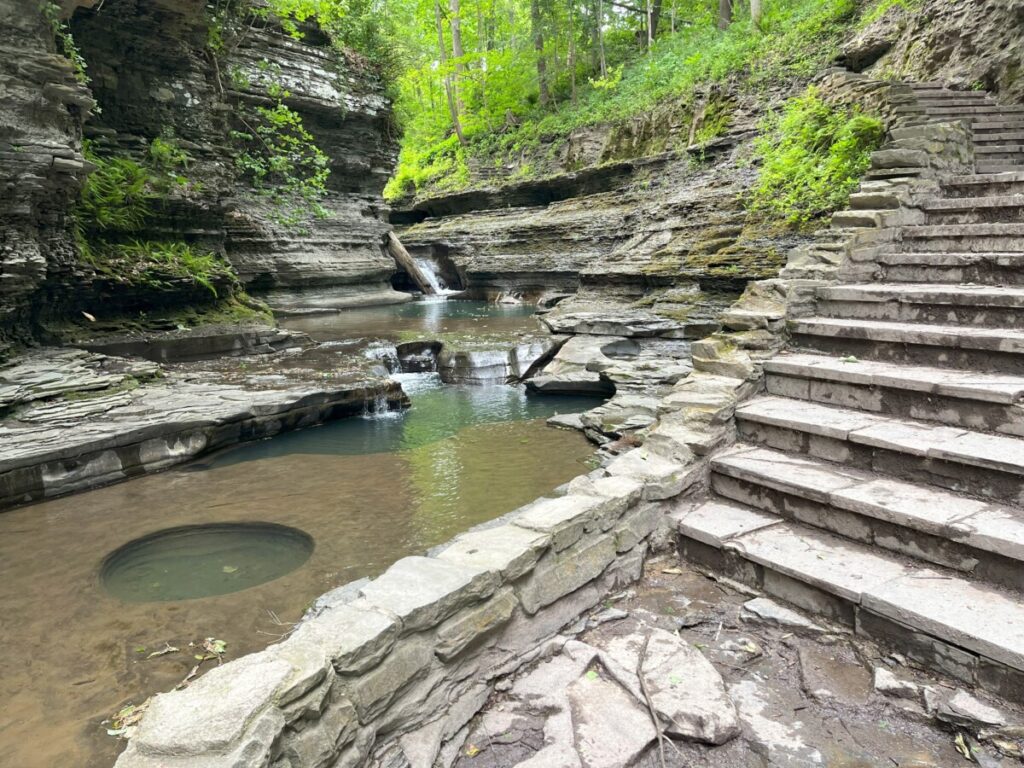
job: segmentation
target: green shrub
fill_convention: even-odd
[[[762,127],[762,133],[755,146],[761,165],[759,180],[752,194],[750,208],[766,215],[769,220],[783,221],[791,225],[804,225],[843,207],[870,164],[870,153],[880,146],[886,131],[880,119],[861,112],[858,108],[824,102],[816,88],[810,86],[804,94],[788,101],[780,113],[768,118]]]

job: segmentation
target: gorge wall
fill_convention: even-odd
[[[96,315],[136,311],[141,308],[210,301],[204,288],[172,280],[160,285],[133,286],[95,269],[76,249],[72,211],[90,164],[83,156],[83,138],[97,158],[126,158],[144,164],[157,138],[179,151],[176,182],[156,197],[138,239],[185,243],[226,257],[245,287],[282,303],[312,301],[318,289],[330,289],[332,303],[402,301],[388,281],[395,267],[380,246],[387,229],[381,193],[397,153],[389,99],[378,76],[360,58],[337,49],[323,32],[307,25],[298,40],[270,20],[238,26],[223,45],[213,44],[222,31],[203,2],[192,0],[114,0],[66,12],[26,13],[20,1],[0,1],[0,42],[4,116],[0,124],[0,200],[0,337],[8,344],[38,339],[41,323],[81,310]],[[323,154],[329,173],[319,215],[294,216],[265,194],[258,194],[235,162],[243,151],[237,136],[249,129],[244,116],[280,103],[297,115]],[[86,66],[87,83],[61,51],[64,25]]]

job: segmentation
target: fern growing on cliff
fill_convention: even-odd
[[[791,225],[805,225],[843,207],[869,165],[871,152],[879,147],[884,137],[884,126],[879,118],[862,113],[858,107],[825,102],[816,88],[810,86],[805,93],[788,101],[780,114],[769,117],[762,127],[762,134],[756,143],[756,153],[761,162],[759,181],[752,194],[750,209]]]
[[[166,287],[173,280],[187,280],[205,288],[216,298],[218,285],[235,285],[237,277],[228,263],[214,253],[183,242],[139,239],[132,236],[142,231],[152,213],[152,204],[167,188],[169,172],[185,162],[184,156],[170,139],[154,139],[147,158],[152,167],[145,166],[128,157],[98,155],[88,141],[83,144],[83,155],[94,166],[84,184],[74,211],[74,233],[81,260],[106,277],[119,282],[156,288]]]

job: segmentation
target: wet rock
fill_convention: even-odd
[[[728,693],[735,704],[740,718],[744,725],[744,735],[766,759],[768,764],[796,768],[807,768],[826,764],[820,751],[806,743],[801,733],[802,724],[798,718],[784,720],[776,715],[779,710],[772,692],[759,677],[751,677],[729,686]]]
[[[665,718],[667,734],[712,744],[723,744],[739,735],[740,729],[735,707],[727,695],[722,677],[700,651],[673,633],[658,629],[652,629],[643,664],[643,675],[656,710]],[[642,635],[609,638],[605,647],[608,656],[624,669],[635,672],[644,639]]]
[[[743,604],[739,618],[745,621],[783,628],[802,633],[818,634],[826,632],[824,628],[814,623],[800,614],[767,598],[758,597]]]
[[[873,689],[872,678],[868,671],[859,661],[848,646],[839,646],[802,645],[798,650],[799,667],[804,691],[811,697],[820,701],[836,701],[855,706],[861,706],[867,702]]]
[[[1002,726],[1007,724],[1007,716],[1004,712],[981,701],[962,689],[958,689],[953,695],[938,705],[936,713],[936,717],[941,721],[974,729],[988,728]]]
[[[875,690],[881,693],[898,698],[916,701],[920,699],[922,689],[915,683],[897,678],[894,674],[884,667],[875,667],[873,681]]]
[[[572,414],[557,414],[547,419],[546,423],[551,426],[582,431],[584,427],[581,414],[576,413]]]

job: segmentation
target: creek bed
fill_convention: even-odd
[[[0,638],[6,651],[0,658],[0,686],[4,715],[0,728],[0,765],[20,767],[72,765],[88,768],[111,765],[122,743],[106,735],[102,721],[125,704],[174,687],[190,672],[204,637],[226,641],[229,659],[274,643],[317,596],[352,579],[378,574],[396,560],[439,544],[467,528],[515,509],[588,469],[593,449],[580,434],[547,427],[545,417],[593,407],[593,399],[528,397],[520,386],[443,386],[435,373],[399,375],[413,402],[409,411],[340,421],[239,446],[170,471],[68,497],[20,508],[0,515]],[[125,544],[168,528],[252,522],[286,526],[310,535],[315,545],[307,561],[280,577],[236,592],[197,599],[126,602],[105,591],[99,577],[105,557]],[[494,318],[504,333],[532,320],[526,311],[452,305],[442,309],[436,330],[463,333]],[[362,336],[386,339],[399,330],[429,338],[434,329],[416,326],[415,309],[403,304],[392,309],[398,319],[372,329],[363,321]],[[338,340],[351,334],[350,318],[341,313],[327,317],[342,325],[318,334],[320,340]],[[227,554],[210,572],[223,579],[245,576]],[[147,659],[169,645],[181,650]]]

